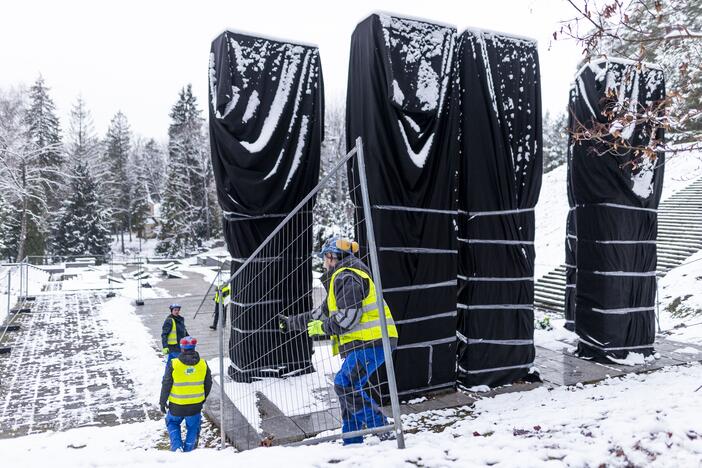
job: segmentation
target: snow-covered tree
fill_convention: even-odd
[[[130,191],[129,198],[130,204],[129,208],[130,224],[132,230],[136,231],[139,236],[143,236],[144,225],[149,212],[149,204],[152,200],[150,195],[148,178],[149,174],[148,166],[144,150],[145,144],[141,138],[135,138],[133,149],[129,160],[128,171],[129,185]]]
[[[341,169],[330,180],[327,186],[322,189],[317,196],[315,212],[320,218],[315,220],[315,229],[314,236],[315,248],[321,248],[322,243],[332,235],[354,236],[353,224],[354,220],[353,205],[350,200],[346,168]],[[346,154],[345,127],[345,105],[338,101],[329,103],[326,107],[325,116],[325,137],[321,149],[321,177],[327,174],[333,167]]]
[[[575,16],[564,21],[559,31],[554,32],[554,38],[573,38],[582,46],[586,62],[594,58],[617,56],[632,60],[640,66],[645,62],[653,62],[663,67],[666,77],[666,99],[643,106],[633,114],[621,105],[621,115],[615,113],[610,120],[615,120],[650,125],[653,129],[664,128],[668,134],[668,141],[679,144],[671,145],[653,139],[646,145],[633,147],[623,138],[610,138],[610,123],[573,132],[574,138],[592,140],[623,149],[633,149],[637,154],[654,159],[657,151],[665,150],[670,156],[678,152],[702,149],[702,3],[697,0],[626,0],[607,2],[596,0],[569,0]]]
[[[61,180],[60,171],[65,159],[61,140],[60,127],[54,103],[49,94],[49,89],[40,75],[29,91],[28,96],[29,102],[25,112],[24,120],[28,138],[37,154],[37,163],[41,166],[42,176],[46,181],[42,184],[43,197],[49,209],[57,207],[61,198]]]
[[[131,131],[126,117],[120,110],[111,120],[104,143],[104,157],[109,171],[105,177],[107,188],[108,202],[112,210],[112,222],[115,233],[120,233],[122,240],[122,249],[124,252],[124,231],[130,232],[130,212],[131,200],[130,180],[128,173],[129,160],[131,149]]]
[[[170,112],[171,122],[169,129],[168,156],[168,167],[162,200],[161,215],[161,226],[157,248],[157,252],[170,255],[191,253],[206,240],[216,234],[218,228],[217,205],[214,201],[212,169],[203,129],[203,120],[190,84],[180,91],[178,99]]]
[[[69,195],[62,205],[59,217],[60,221],[54,234],[53,239],[52,249],[57,255],[68,256],[91,255],[99,256],[106,255],[110,252],[110,239],[109,218],[103,209],[98,197],[97,185],[89,169],[87,162],[79,157],[74,162]]]
[[[550,113],[546,112],[543,119],[543,172],[547,173],[566,162],[568,141],[567,118],[566,113],[560,113],[552,117]]]
[[[19,232],[19,227],[17,223],[18,214],[13,206],[7,202],[4,196],[0,192],[0,260],[4,260],[13,258],[16,252],[16,247],[17,241],[16,236]]]
[[[20,91],[11,91],[7,93],[0,93],[0,167],[2,168],[0,180],[0,191],[5,199],[13,208],[17,217],[9,228],[14,230],[9,236],[15,240],[9,248],[15,252],[11,256],[20,260],[28,255],[43,255],[45,244],[47,204],[45,187],[54,187],[56,177],[63,179],[65,175],[58,169],[49,168],[43,165],[47,152],[55,149],[55,144],[51,143],[47,146],[39,146],[37,140],[32,140],[31,133],[28,128],[26,96]]]
[[[143,144],[142,151],[143,167],[145,171],[149,195],[150,199],[154,202],[159,202],[163,187],[166,164],[166,158],[164,149],[154,139],[150,139]]]

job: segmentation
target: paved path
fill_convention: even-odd
[[[158,409],[152,404],[135,399],[134,382],[130,379],[126,363],[120,352],[120,344],[109,330],[99,309],[105,298],[105,292],[86,291],[65,293],[59,292],[38,296],[29,313],[22,314],[15,322],[20,324],[21,330],[9,334],[5,345],[12,346],[11,354],[0,355],[0,437],[11,437],[46,431],[60,431],[88,425],[113,425],[160,417]]]
[[[218,356],[218,337],[217,332],[210,329],[213,319],[214,303],[212,298],[214,291],[207,297],[198,316],[194,318],[195,313],[208,289],[208,283],[203,280],[203,275],[187,270],[185,279],[171,278],[160,281],[156,286],[166,290],[170,297],[154,299],[145,299],[145,305],[137,307],[136,312],[147,327],[153,337],[157,347],[160,347],[160,338],[162,325],[169,312],[168,306],[175,302],[179,303],[182,307],[181,313],[185,319],[186,326],[190,334],[198,339],[198,352],[207,360]]]

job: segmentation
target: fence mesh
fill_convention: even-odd
[[[325,336],[310,338],[306,324],[314,319],[326,319],[328,312],[324,306],[330,285],[335,285],[338,305],[346,320],[330,320],[340,326],[360,320],[362,301],[373,283],[356,275],[337,281],[324,267],[324,261],[318,255],[325,240],[332,235],[353,238],[354,234],[365,228],[362,206],[354,206],[349,197],[349,191],[360,194],[362,181],[347,170],[347,164],[357,164],[358,151],[353,150],[335,165],[301,204],[273,232],[251,257],[232,267],[231,292],[226,312],[220,322],[228,318],[229,326],[220,326],[223,349],[221,364],[224,372],[223,388],[238,415],[228,430],[250,448],[262,439],[275,443],[305,443],[342,437],[342,425],[345,441],[354,441],[349,436],[378,432],[383,439],[391,429],[401,436],[399,426],[391,427],[392,411],[382,409],[391,399],[387,370],[384,365],[386,355],[380,340],[371,348],[349,354],[334,354],[332,342],[336,337]],[[371,275],[371,245],[360,245],[357,253],[339,264],[365,270]],[[334,200],[339,209],[328,209],[327,200]],[[338,186],[349,187],[342,198],[338,192]],[[348,178],[345,184],[338,184],[338,177]]]

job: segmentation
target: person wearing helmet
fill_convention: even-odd
[[[201,413],[203,405],[209,394],[212,386],[212,378],[210,370],[205,360],[201,358],[195,348],[197,344],[197,338],[186,336],[180,340],[180,354],[167,364],[166,374],[163,378],[159,403],[161,411],[166,415],[165,420],[170,439],[171,451],[181,451],[188,452],[193,450],[197,447],[202,417]],[[185,420],[186,430],[185,442],[182,440],[181,425]]]
[[[339,398],[342,414],[342,429],[343,433],[387,425],[387,420],[379,410],[380,406],[364,388],[370,377],[384,362],[381,330],[375,288],[369,269],[356,255],[359,250],[358,242],[338,237],[332,237],[326,241],[319,255],[324,259],[325,274],[322,279],[327,292],[327,298],[320,308],[310,313],[289,317],[281,316],[279,326],[285,331],[306,330],[310,336],[329,335],[332,340],[333,355],[340,354],[344,361],[334,380],[335,391]],[[386,318],[391,347],[396,347],[398,335],[389,307],[385,304],[383,312]],[[363,437],[344,438],[344,444],[362,443]]]
[[[228,282],[223,285],[219,284],[215,290],[213,299],[215,303],[213,324],[209,328],[216,331],[219,321],[219,316],[220,308],[224,309],[224,305],[226,300],[230,295],[231,288]],[[223,318],[226,324],[226,313]],[[222,293],[220,296],[220,288]]]
[[[163,354],[166,359],[166,364],[170,363],[173,358],[177,357],[180,353],[179,343],[181,339],[188,335],[184,319],[180,314],[181,310],[180,304],[174,303],[169,306],[170,312],[163,323],[161,337]]]

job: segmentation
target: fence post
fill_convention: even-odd
[[[7,292],[7,315],[6,322],[8,318],[9,320],[9,313],[11,306],[11,295],[12,297],[11,288],[11,279],[13,267],[9,267],[8,270]]]
[[[220,447],[223,451],[225,447],[226,436],[224,422],[224,406],[225,390],[224,381],[225,377],[224,372],[224,341],[223,343],[225,320],[225,315],[227,312],[227,304],[224,304],[222,286],[218,284],[218,298],[222,301],[219,316],[218,330],[219,358],[220,386],[220,401],[219,405],[220,417],[220,425],[221,443]]]
[[[384,299],[374,234],[373,223],[367,183],[362,138],[358,137],[356,141],[357,154],[359,165],[359,175],[361,187],[364,215],[373,279],[376,289],[377,305],[381,327],[383,348],[393,417],[398,448],[405,448],[404,436],[402,431],[401,414],[394,370],[394,366],[387,328],[387,323],[384,311]]]

